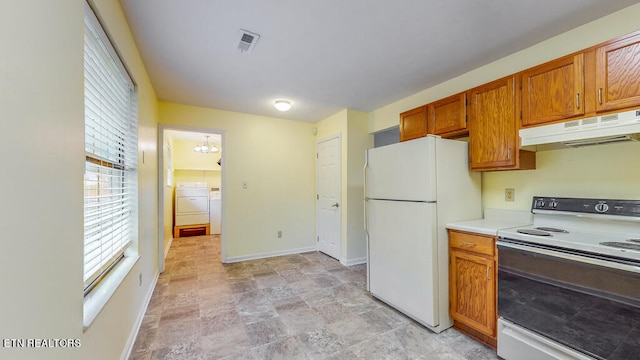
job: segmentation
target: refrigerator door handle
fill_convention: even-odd
[[[368,205],[367,190],[367,180],[368,158],[368,149],[365,152],[365,162],[363,166],[363,210],[364,222],[363,220],[365,234],[366,256],[367,265],[366,270],[367,271],[366,278],[366,290],[370,292],[370,244],[369,246],[370,237],[368,225],[368,218],[367,209]]]
[[[363,210],[364,218],[364,227],[365,233],[368,239],[369,234],[368,232],[367,209],[367,180],[368,158],[368,151],[369,150],[365,151],[365,162],[363,168],[363,190],[364,212]]]

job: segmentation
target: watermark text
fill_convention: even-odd
[[[5,348],[76,348],[81,346],[81,339],[52,339],[46,338],[12,339],[8,339],[4,338],[6,339],[2,339],[2,347]]]

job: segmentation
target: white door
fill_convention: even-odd
[[[342,211],[341,196],[341,150],[340,137],[338,136],[317,143],[317,246],[318,250],[334,258],[340,260],[341,254],[341,215]]]

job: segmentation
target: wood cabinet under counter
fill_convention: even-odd
[[[496,290],[497,262],[497,256],[495,248],[496,237],[458,231],[449,229],[449,291],[450,315],[454,321],[454,327],[470,335],[495,349],[497,341],[497,294]]]

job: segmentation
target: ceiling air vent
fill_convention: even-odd
[[[243,53],[252,51],[261,35],[254,33],[241,29],[240,28],[239,37],[238,50]]]

